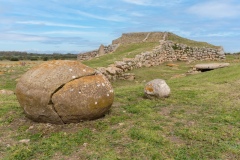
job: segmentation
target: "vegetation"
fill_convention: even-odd
[[[36,123],[26,118],[14,95],[0,95],[0,159],[8,160],[37,159],[125,159],[226,159],[240,159],[240,108],[239,91],[238,87],[240,83],[240,65],[239,60],[228,54],[227,61],[232,63],[230,67],[220,69],[195,75],[191,75],[184,77],[180,76],[187,72],[193,64],[187,64],[184,62],[175,62],[179,67],[169,67],[164,64],[156,67],[138,69],[133,71],[136,75],[136,81],[125,81],[119,80],[112,83],[115,91],[115,100],[110,112],[104,117],[97,120],[84,122],[76,124],[56,125]],[[165,79],[171,89],[171,96],[166,99],[156,99],[150,100],[144,98],[143,89],[145,83],[155,78]],[[4,89],[15,90],[16,79],[29,69],[29,65],[5,68],[0,64],[0,70],[6,70],[4,74],[0,75],[0,90]],[[130,53],[134,52],[138,49],[129,48],[126,46]],[[24,139],[30,140],[30,142],[20,143]],[[105,64],[104,59],[99,59],[100,63]],[[121,53],[119,49],[117,53]],[[94,65],[94,60],[91,65]]]
[[[76,59],[78,55],[69,53],[67,54],[54,53],[52,54],[47,54],[29,53],[25,52],[9,51],[0,51],[0,60],[5,60],[16,61],[25,60],[38,61],[45,60],[43,61],[51,60],[55,60],[62,59],[60,60],[69,59]]]
[[[126,44],[119,46],[115,52],[114,53],[105,55],[88,61],[83,62],[84,64],[89,65],[93,67],[105,67],[109,65],[114,63],[116,61],[122,61],[123,58],[134,58],[136,55],[141,53],[142,52],[148,51],[152,49],[152,48],[157,46],[160,43],[154,42],[155,43],[148,42],[144,42],[142,43],[138,43]]]
[[[141,43],[137,43],[123,44],[119,47],[117,49],[114,53],[105,55],[100,57],[99,57],[86,61],[82,62],[85,64],[95,68],[98,67],[106,67],[111,64],[112,64],[116,61],[122,61],[123,58],[134,58],[136,55],[141,53],[142,52],[148,51],[159,45],[159,42],[143,42]],[[189,47],[203,47],[215,48],[219,48],[219,46],[215,46],[211,44],[204,42],[200,42],[191,40],[184,38],[183,38],[172,33],[169,33],[168,36],[168,40],[170,40],[176,43],[189,45],[187,46],[190,46],[185,48],[187,49],[185,50],[189,49]],[[174,50],[177,50],[181,48],[175,44],[173,47]]]
[[[168,40],[175,41],[173,42],[185,44],[192,47],[206,47],[213,48],[217,48],[220,46],[215,46],[206,42],[200,42],[196,41],[181,37],[172,33],[169,33],[168,38]]]

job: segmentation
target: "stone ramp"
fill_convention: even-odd
[[[143,39],[143,42],[145,42],[148,38],[151,33],[146,34],[148,35]]]

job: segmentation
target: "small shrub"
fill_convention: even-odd
[[[12,61],[18,61],[20,60],[16,57],[13,57],[9,60]]]
[[[48,61],[48,57],[43,57],[43,61]]]
[[[174,50],[178,50],[179,49],[179,45],[178,47],[175,43],[172,47]]]
[[[39,59],[36,57],[31,57],[30,60],[33,61],[37,61]]]

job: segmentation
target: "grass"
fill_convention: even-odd
[[[158,45],[158,43],[156,42],[152,43],[150,42],[146,43],[142,42],[144,43],[137,43],[121,45],[118,47],[116,51],[111,54],[109,54],[90,60],[82,62],[87,65],[95,68],[98,67],[106,67],[111,64],[112,64],[116,61],[122,61],[123,58],[134,58],[136,55],[141,53],[142,52],[151,50],[154,47]]]
[[[193,64],[187,64],[183,62],[176,62],[178,67],[169,67],[164,64],[156,67],[138,69],[133,71],[136,75],[136,81],[123,81],[119,80],[112,83],[115,93],[115,98],[114,103],[109,114],[102,118],[97,120],[84,122],[76,124],[56,125],[37,123],[31,121],[26,118],[16,99],[15,95],[0,95],[0,159],[6,160],[19,159],[94,159],[206,159],[240,159],[240,96],[238,87],[240,83],[240,64],[230,58],[226,60],[232,63],[229,67],[199,74],[182,77],[175,76],[185,74]],[[144,98],[143,89],[146,82],[155,78],[165,79],[171,89],[171,96],[166,99],[153,99],[151,100]],[[14,90],[17,78],[27,70],[29,66],[15,67],[15,72],[10,72],[0,76],[0,82],[10,81],[9,85],[1,84],[0,89],[7,89]],[[23,139],[30,139],[30,143],[19,143]]]
[[[125,58],[134,58],[136,55],[146,51],[150,51],[151,50],[155,47],[159,45],[159,42],[141,42],[143,43],[138,43],[122,44],[119,46],[115,52],[86,61],[83,61],[83,63],[94,68],[101,67],[106,67],[111,64],[114,64],[115,61],[122,61],[124,57]],[[168,40],[170,40],[176,43],[186,44],[187,45],[193,47],[204,47],[215,48],[219,48],[219,46],[215,46],[211,44],[204,42],[200,42],[191,40],[184,38],[183,38],[172,33],[169,33]]]
[[[169,33],[168,40],[170,40],[176,43],[186,44],[187,45],[193,47],[206,47],[213,48],[217,48],[220,46],[215,46],[206,42],[202,42],[196,41],[181,37],[172,33]]]

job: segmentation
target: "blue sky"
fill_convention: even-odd
[[[122,33],[135,32],[166,31],[172,32],[180,36],[191,39],[201,41],[205,41],[217,45],[223,46],[226,52],[240,52],[240,0],[0,0],[0,50],[14,51],[50,52],[75,53],[97,49],[102,44],[106,45],[111,44],[112,40],[120,37]]]

